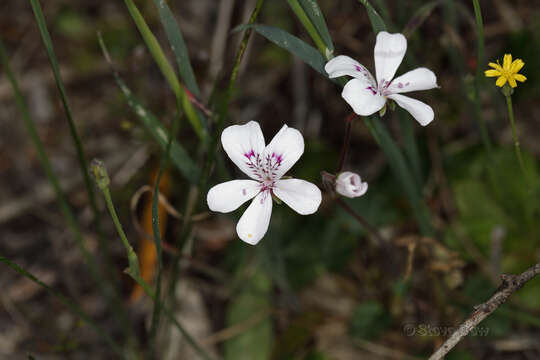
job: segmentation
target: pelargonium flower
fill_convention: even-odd
[[[358,174],[351,172],[347,171],[339,174],[337,177],[335,184],[335,188],[336,192],[346,197],[353,198],[358,197],[363,195],[367,192],[368,186],[367,182],[362,182],[361,178]]]
[[[304,142],[302,134],[297,130],[284,125],[267,146],[258,122],[251,121],[244,125],[235,125],[227,127],[222,133],[221,140],[224,150],[237,167],[254,180],[234,180],[219,184],[211,188],[207,195],[207,202],[210,209],[217,212],[227,213],[235,210],[248,200],[253,200],[238,222],[236,229],[241,240],[253,245],[257,244],[265,234],[269,225],[272,209],[272,197],[275,196],[301,215],[307,215],[316,212],[321,202],[321,192],[317,186],[304,180],[290,178],[284,179],[284,175],[297,161],[304,152]]]
[[[391,34],[384,31],[377,34],[374,56],[377,81],[365,67],[355,60],[347,56],[338,56],[330,60],[324,67],[330,78],[340,77],[346,75],[354,77],[343,87],[342,96],[353,109],[356,114],[363,116],[368,116],[382,109],[385,105],[388,99],[394,100],[398,105],[406,110],[424,127],[434,119],[434,113],[431,107],[420,101],[400,94],[413,91],[426,90],[438,87],[435,74],[429,69],[421,67],[406,73],[394,79],[395,74],[405,54],[407,47],[407,39],[401,34]]]
[[[519,59],[512,61],[512,54],[505,54],[503,59],[503,63],[502,67],[497,59],[497,63],[490,62],[488,65],[494,69],[485,70],[485,77],[498,77],[496,81],[496,86],[503,87],[507,81],[513,89],[517,86],[516,80],[522,82],[526,82],[526,78],[524,75],[517,73],[523,68],[524,64],[523,60]]]

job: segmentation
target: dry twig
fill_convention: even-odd
[[[446,354],[454,347],[473,329],[482,321],[492,313],[510,297],[514,292],[518,290],[527,282],[540,273],[540,262],[518,275],[501,274],[502,283],[496,291],[488,301],[476,306],[474,311],[465,322],[462,323],[459,327],[428,360],[438,360],[443,359]]]

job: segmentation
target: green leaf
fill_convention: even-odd
[[[147,129],[164,151],[166,150],[169,137],[168,133],[153,114],[149,112],[133,94],[127,86],[113,66],[113,64],[102,37],[98,34],[99,43],[105,58],[111,67],[114,77],[126,100],[141,120]],[[189,182],[193,183],[197,183],[200,177],[200,168],[195,164],[186,151],[177,141],[173,139],[170,150],[170,156],[172,161]]]
[[[81,319],[93,329],[98,335],[102,337],[121,359],[125,358],[122,348],[118,345],[110,334],[97,323],[80,307],[74,302],[55,289],[49,286],[37,278],[30,272],[7,259],[4,256],[0,255],[0,262],[5,264],[18,273],[44,289],[59,300],[63,304],[75,315]]]
[[[246,282],[242,290],[232,299],[227,312],[227,326],[233,326],[242,324],[246,327],[243,332],[236,336],[231,338],[224,343],[225,360],[267,360],[271,357],[272,343],[272,324],[268,312],[271,306],[270,300],[271,294],[271,281],[257,264],[255,270]]]
[[[167,59],[159,43],[147,24],[142,15],[132,0],[125,0],[125,3],[154,60],[176,96],[181,101],[185,113],[194,131],[201,140],[205,140],[206,136],[206,131],[195,111],[192,105],[185,94],[185,90],[179,81],[173,68]]]
[[[409,21],[404,28],[402,32],[406,38],[410,38],[411,36],[418,27],[423,24],[426,19],[430,16],[433,11],[437,6],[442,4],[442,0],[434,0],[426,3],[418,9],[415,12]]]
[[[317,0],[298,0],[307,15],[312,23],[315,27],[322,38],[328,49],[332,52],[334,48],[328,29],[327,25],[325,21],[324,16],[318,4]]]
[[[370,3],[366,0],[357,0],[363,5],[364,5],[368,13],[368,16],[371,23],[373,29],[375,33],[378,33],[382,31],[386,31],[386,26],[382,18]]]
[[[180,29],[173,14],[165,0],[153,0],[158,10],[159,15],[176,60],[180,74],[187,87],[196,97],[200,97],[200,93],[190,61],[188,51]]]
[[[128,103],[133,109],[139,118],[150,133],[163,150],[165,150],[169,139],[169,132],[163,127],[155,116],[145,108],[121,79],[117,77],[117,82],[122,91],[123,94]],[[175,140],[172,141],[170,152],[171,160],[184,176],[190,183],[197,183],[200,176],[200,169],[190,157],[186,150]]]
[[[70,133],[76,150],[80,170],[82,174],[89,198],[90,205],[93,212],[98,232],[100,228],[99,221],[100,216],[95,199],[94,188],[88,172],[88,165],[84,149],[76,128],[73,118],[67,95],[60,72],[53,45],[40,4],[38,0],[30,0],[31,6],[48,56],[51,67],[60,96],[68,124],[70,129]],[[99,245],[103,247],[103,242]]]
[[[420,192],[417,186],[415,179],[406,162],[404,157],[399,148],[390,135],[386,128],[376,116],[373,116],[364,118],[366,124],[377,142],[385,154],[385,156],[392,170],[404,189],[413,211],[413,214],[420,227],[422,234],[426,236],[432,236],[434,233],[430,218],[429,210],[424,203]]]
[[[257,24],[251,25],[242,25],[234,29],[233,31],[238,31],[247,28],[253,28],[258,33],[280,47],[299,57],[302,60],[324,76],[327,77],[325,70],[324,72],[325,59],[317,50],[300,39],[289,33],[281,29],[267,25]]]

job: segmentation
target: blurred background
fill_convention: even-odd
[[[410,29],[407,55],[397,74],[424,65],[437,73],[439,88],[415,96],[435,108],[435,121],[424,129],[403,111],[388,111],[383,120],[401,145],[406,131],[415,131],[418,152],[416,172],[436,230],[435,237],[422,237],[404,195],[377,144],[360,118],[353,123],[351,145],[344,169],[357,172],[370,184],[366,196],[345,202],[379,231],[382,242],[335,202],[335,196],[325,193],[318,213],[301,217],[286,206],[275,206],[268,234],[255,248],[237,239],[235,225],[244,208],[227,215],[209,214],[202,193],[192,236],[181,244],[182,224],[164,204],[160,209],[164,247],[164,281],[176,280],[168,302],[176,316],[207,351],[227,359],[424,359],[471,313],[473,306],[488,299],[500,283],[500,273],[519,273],[540,260],[537,168],[540,152],[540,3],[522,0],[481,1],[486,49],[486,62],[478,65],[474,13],[471,1],[376,1],[372,1],[392,33]],[[82,229],[84,242],[119,293],[127,319],[120,323],[92,280],[59,208],[15,104],[12,90],[5,74],[0,72],[0,254],[31,271],[38,278],[73,299],[127,349],[145,349],[153,304],[124,273],[127,256],[98,192],[97,196],[109,257],[102,254],[76,154],[49,63],[29,2],[9,0],[0,2],[0,33],[38,132]],[[152,233],[149,196],[138,190],[153,184],[161,150],[126,102],[99,47],[96,33],[100,31],[121,76],[145,106],[168,128],[176,113],[175,98],[153,61],[123,2],[76,0],[46,0],[42,4],[79,134],[89,159],[101,158],[109,169],[113,197],[126,233],[141,259],[149,258],[142,271],[153,272],[152,255],[145,232]],[[268,142],[284,123],[303,132],[307,150],[290,174],[321,185],[320,171],[335,172],[345,133],[345,119],[352,111],[342,99],[339,88],[292,55],[253,32],[234,92],[226,125],[258,120]],[[110,359],[116,357],[100,336],[55,298],[2,264],[0,274],[0,359],[82,359]],[[201,91],[200,103],[207,104],[214,93],[224,92],[241,36],[231,29],[248,21],[256,0],[168,1],[182,30]],[[533,279],[451,352],[447,359],[540,359],[540,279]],[[364,6],[354,0],[319,1],[338,54],[350,55],[374,72],[373,53],[375,38]],[[487,70],[487,62],[502,58],[506,52],[524,60],[525,83],[519,83],[513,96],[517,127],[531,183],[524,181],[516,160],[505,102],[493,79],[482,78],[480,96],[475,100],[474,79],[477,66]],[[307,34],[285,1],[265,1],[257,22],[279,27],[311,43]],[[197,359],[187,342],[164,318],[157,333],[159,359]],[[170,205],[182,212],[190,184],[171,166],[160,186]],[[141,13],[174,63],[154,2],[137,1]],[[177,140],[195,154],[198,140],[190,127],[182,126]],[[242,177],[232,163],[223,156],[222,169],[207,182],[212,185],[225,180],[220,174]],[[493,148],[491,156],[481,142],[478,120],[485,121]],[[499,175],[496,187],[489,179],[494,170]]]

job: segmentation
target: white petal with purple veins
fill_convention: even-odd
[[[365,67],[355,60],[347,56],[341,55],[330,60],[325,66],[325,70],[328,74],[330,78],[334,78],[344,76],[346,75],[365,80],[369,81],[375,86],[376,86],[374,78],[371,74]]]
[[[405,54],[407,47],[407,39],[401,34],[391,34],[384,31],[377,34],[376,43],[374,51],[374,56],[377,82],[380,88],[392,80]]]
[[[380,110],[384,106],[386,99],[377,92],[369,82],[358,79],[352,79],[343,87],[342,96],[345,100],[353,109],[356,114],[363,116],[368,116]]]
[[[394,79],[388,89],[392,93],[404,93],[414,91],[434,89],[433,88],[438,88],[436,75],[430,70],[422,67],[423,68],[418,68],[408,72]]]
[[[272,179],[276,180],[280,178],[294,165],[304,152],[304,140],[302,134],[297,130],[284,125],[267,146],[263,153],[263,161],[267,169],[271,174]]]
[[[418,100],[402,95],[396,94],[392,94],[387,97],[394,100],[398,105],[406,110],[423,126],[428,125],[434,118],[434,112],[432,108],[428,105]]]
[[[244,213],[238,223],[236,228],[239,238],[249,244],[254,245],[258,243],[264,236],[268,228],[272,210],[272,198],[268,191],[266,191],[258,194]]]
[[[287,179],[276,181],[273,191],[276,196],[286,204],[298,213],[302,215],[307,215],[316,212],[321,202],[322,197],[320,189],[315,185],[306,181],[298,179]]]
[[[247,175],[254,179],[259,180],[259,178],[253,168],[252,164],[256,162],[257,155],[261,155],[265,147],[265,140],[258,122],[251,121],[243,125],[235,125],[227,127],[222,133],[221,140],[224,150],[232,161]]]
[[[257,195],[261,191],[261,186],[259,182],[252,180],[232,180],[215,186],[210,189],[207,195],[207,203],[210,210],[223,213],[227,213],[235,210],[244,203]]]

